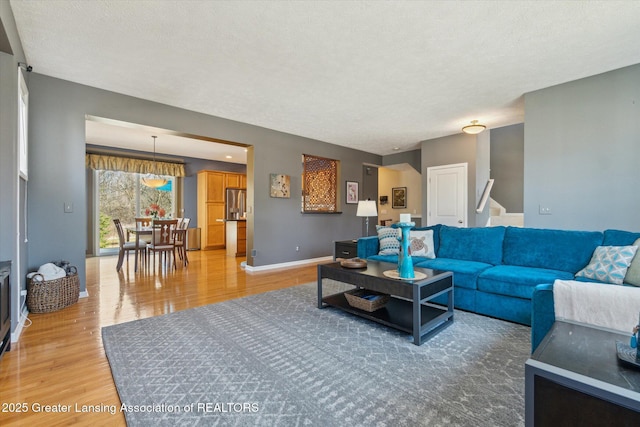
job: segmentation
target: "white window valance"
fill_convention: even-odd
[[[129,158],[123,157],[102,155],[98,154],[86,154],[85,161],[86,167],[95,170],[106,170],[145,174],[153,174],[178,177],[185,177],[185,172],[184,164],[156,161]]]

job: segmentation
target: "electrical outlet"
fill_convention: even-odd
[[[252,249],[251,251],[251,255],[252,257],[256,257],[257,255],[257,251],[256,249]]]
[[[297,251],[295,252],[299,252],[300,248],[299,246],[296,246],[295,250]]]
[[[546,207],[542,205],[539,205],[539,214],[542,215],[551,215],[552,213],[551,209],[550,207]]]
[[[64,202],[64,212],[67,213],[72,213],[73,211],[73,202]]]

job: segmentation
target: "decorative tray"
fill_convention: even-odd
[[[421,272],[415,271],[414,272],[414,278],[402,278],[397,270],[385,270],[387,271],[383,271],[383,275],[390,278],[401,280],[406,280],[410,281],[417,280],[421,280],[427,277],[427,275]]]
[[[347,268],[355,268],[353,269],[362,268],[366,268],[367,266],[367,261],[363,259],[357,258],[353,258],[349,259],[345,259],[341,261],[340,262],[341,266]]]
[[[629,345],[619,341],[616,341],[617,356],[619,360],[627,364],[636,368],[640,368],[640,359],[639,355],[638,350],[630,347]]]

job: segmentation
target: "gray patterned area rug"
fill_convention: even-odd
[[[524,426],[524,364],[529,354],[530,343],[528,327],[456,310],[454,324],[419,347],[412,344],[408,335],[332,308],[317,309],[315,283],[285,289],[103,328],[103,342],[128,425],[133,426],[221,425],[226,426]],[[337,292],[339,284],[329,284]]]

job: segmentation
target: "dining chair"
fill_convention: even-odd
[[[140,242],[137,238],[135,242],[130,242],[126,241],[123,228],[120,219],[113,219],[118,234],[119,242],[119,256],[116,268],[118,272],[120,271],[123,263],[125,254],[126,254],[128,264],[129,254],[130,251],[135,251],[136,253],[134,270],[137,271],[138,263],[138,251],[142,257],[141,258],[145,256],[146,252],[146,243]]]
[[[176,234],[175,246],[179,257],[182,262],[185,267],[189,262],[187,257],[186,246],[186,235],[188,227],[190,222],[190,218],[182,218],[179,222],[177,227]]]
[[[136,226],[136,230],[145,229],[145,228],[149,228],[151,227],[152,219],[151,217],[136,217],[135,220]],[[140,239],[147,244],[151,242],[151,237],[150,233],[149,235],[144,235],[140,236]]]
[[[152,225],[151,242],[147,244],[147,250],[153,253],[153,261],[155,264],[155,256],[156,252],[160,252],[158,265],[161,266],[163,255],[167,266],[170,262],[172,254],[173,256],[173,267],[176,268],[175,249],[176,230],[178,221],[175,219],[170,220],[153,220]],[[147,263],[148,264],[150,256],[147,256]]]

